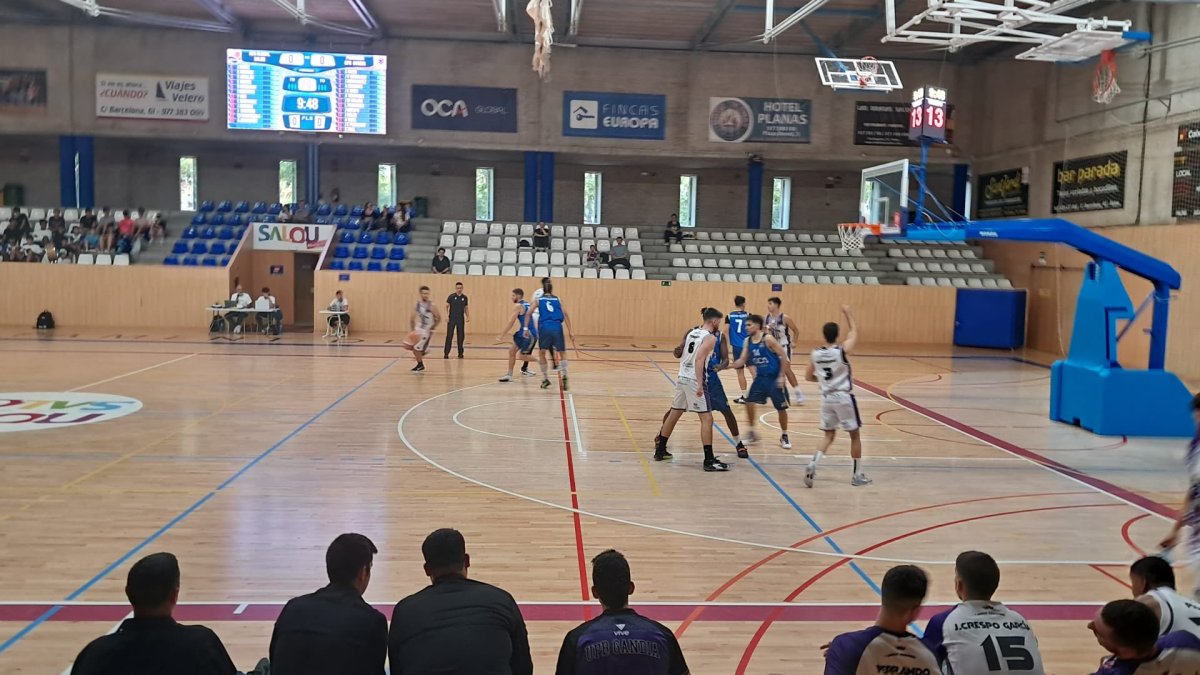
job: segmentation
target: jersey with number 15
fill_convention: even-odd
[[[988,601],[965,601],[951,609],[934,616],[929,622],[922,640],[937,657],[943,672],[949,675],[968,675],[999,673],[1030,675],[1042,675],[1044,671],[1036,637],[1024,617],[1000,603]]]

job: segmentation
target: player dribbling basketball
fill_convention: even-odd
[[[529,361],[533,360],[533,352],[537,344],[537,332],[533,320],[530,302],[525,301],[523,289],[517,288],[512,291],[513,310],[508,322],[496,341],[503,341],[509,330],[516,324],[516,328],[512,336],[512,344],[509,349],[508,366],[507,373],[498,380],[502,382],[511,382],[513,375],[513,370],[518,354],[523,362],[521,371],[523,375],[531,376],[528,367]]]
[[[410,371],[414,372],[422,372],[426,369],[422,358],[426,352],[434,330],[442,318],[430,298],[430,288],[422,285],[419,290],[421,299],[416,303],[411,319],[412,330],[401,346],[405,349],[413,353],[416,364]]]

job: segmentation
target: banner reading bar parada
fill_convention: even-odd
[[[209,119],[209,79],[204,77],[186,77],[98,73],[96,77],[96,117],[104,117],[190,121],[205,121]]]
[[[324,248],[333,236],[336,228],[334,225],[299,224],[293,223],[258,223],[253,226],[253,249],[264,250],[316,251]]]

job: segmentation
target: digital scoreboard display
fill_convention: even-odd
[[[227,129],[237,129],[366,134],[386,134],[386,56],[240,49],[229,49],[227,55]]]
[[[946,142],[946,131],[949,114],[946,89],[928,85],[917,89],[913,93],[909,123],[909,139],[914,140],[930,140],[940,142]]]

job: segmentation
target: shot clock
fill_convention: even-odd
[[[946,130],[949,113],[946,89],[931,85],[927,85],[917,89],[913,92],[909,123],[909,139],[914,140],[927,140],[937,142],[946,142]]]

